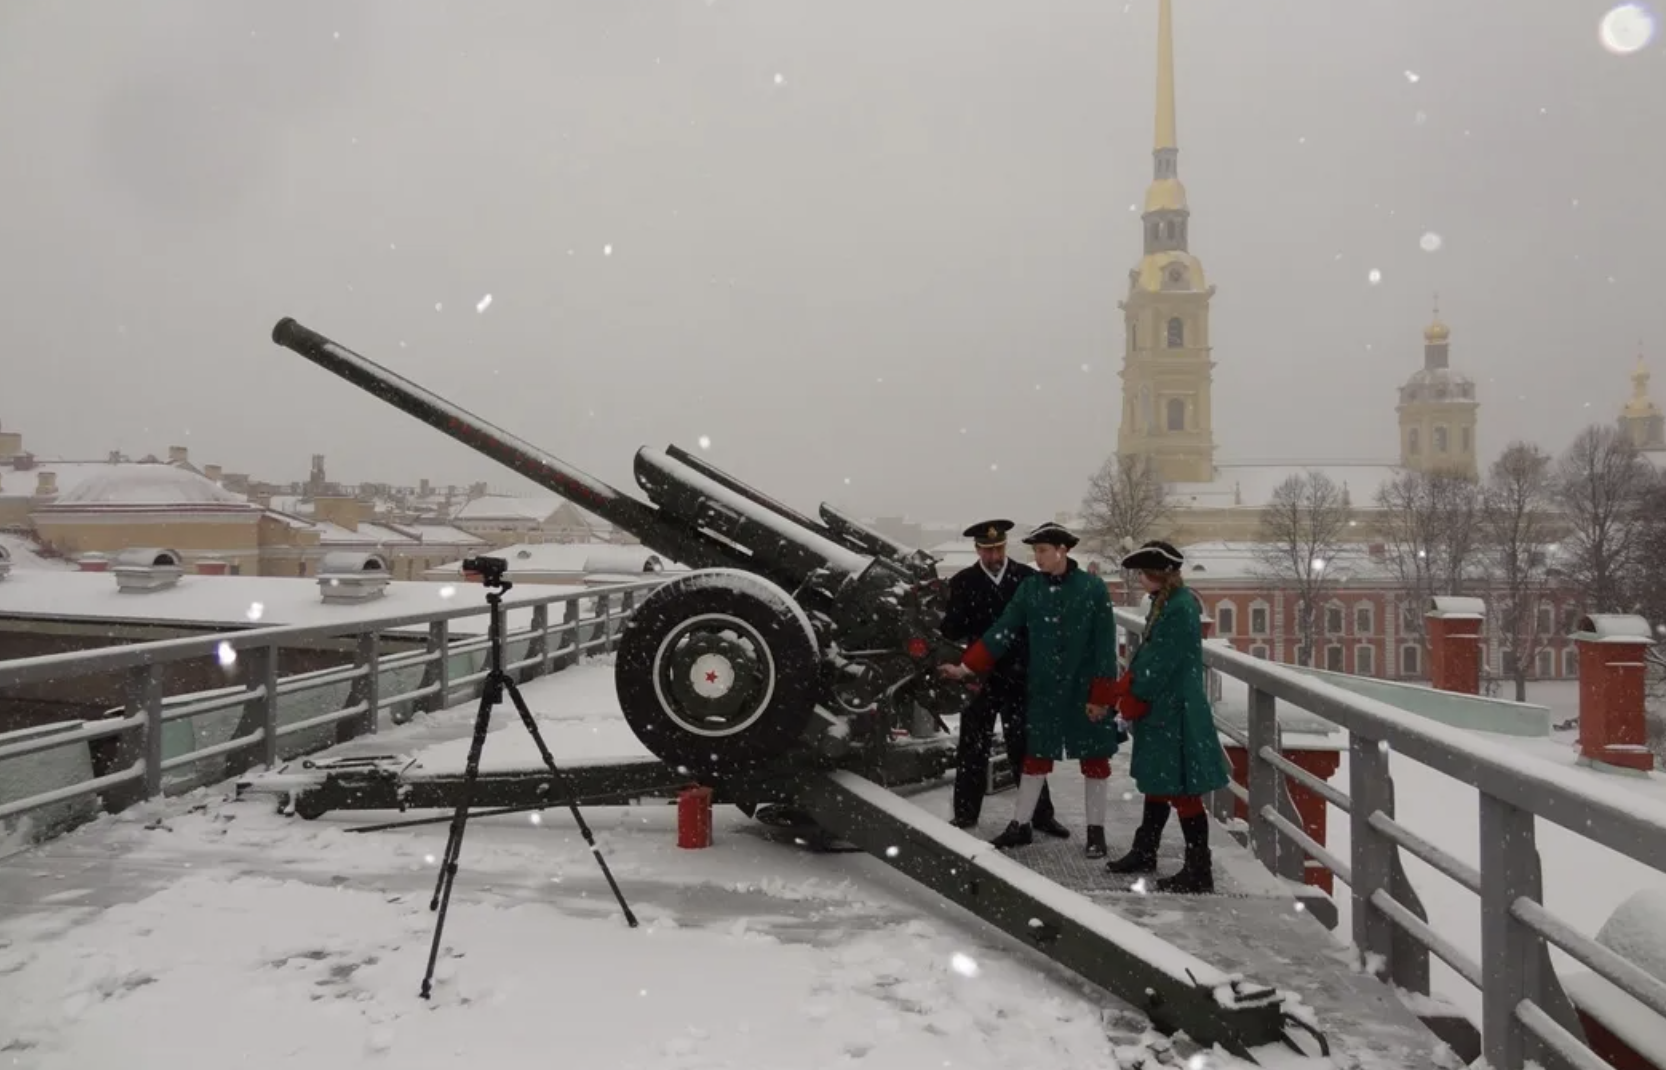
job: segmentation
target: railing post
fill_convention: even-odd
[[[534,606],[531,624],[531,636],[529,641],[527,659],[533,663],[528,665],[524,679],[538,678],[550,672],[548,603]]]
[[[430,623],[426,645],[426,653],[433,657],[426,666],[421,684],[422,688],[437,688],[433,692],[422,697],[419,707],[425,713],[441,711],[446,708],[450,689],[448,655],[448,621],[441,620]]]
[[[144,719],[142,731],[143,797],[148,799],[160,796],[163,791],[163,732],[162,707],[164,692],[162,675],[164,670],[160,664],[151,663],[130,669],[127,675],[125,702],[128,714],[142,714]]]
[[[562,651],[559,668],[566,668],[578,661],[581,627],[581,599],[571,598],[566,604],[563,622],[566,640],[564,644],[558,642],[557,649]]]
[[[1271,807],[1277,812],[1277,800],[1281,787],[1279,771],[1259,756],[1261,748],[1271,746],[1276,753],[1280,747],[1276,711],[1276,701],[1273,695],[1251,686],[1249,692],[1247,728],[1248,748],[1248,792],[1247,811],[1252,852],[1269,872],[1278,872],[1279,833],[1276,827],[1262,816],[1263,807]]]
[[[1352,937],[1368,974],[1385,977],[1392,971],[1394,923],[1372,903],[1372,897],[1378,890],[1390,894],[1397,845],[1372,827],[1369,819],[1376,811],[1392,817],[1390,758],[1378,741],[1354,733],[1350,735],[1349,750],[1350,842]]]
[[[1529,1059],[1548,1069],[1566,1066],[1565,1061],[1524,1026],[1515,1013],[1522,1000],[1530,1000],[1581,1040],[1584,1032],[1556,976],[1544,939],[1515,917],[1513,907],[1518,898],[1542,902],[1542,872],[1536,844],[1535,815],[1482,792],[1479,828],[1483,1055],[1492,1070],[1521,1070]]]
[[[278,650],[276,646],[268,645],[256,648],[248,652],[249,677],[247,685],[249,690],[260,693],[250,701],[255,715],[252,720],[260,725],[264,732],[262,740],[261,760],[268,769],[278,766],[280,749],[278,709]]]
[[[364,670],[364,675],[356,682],[357,686],[351,689],[348,701],[349,706],[363,701],[367,707],[362,723],[361,731],[366,734],[376,734],[379,730],[380,682],[379,677],[379,634],[373,630],[360,635],[357,646],[356,665]]]
[[[596,603],[599,617],[603,631],[603,644],[602,649],[604,653],[612,653],[614,646],[614,638],[613,617],[611,613],[611,596],[607,594],[597,595]]]

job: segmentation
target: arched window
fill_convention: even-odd
[[[1407,434],[1407,451],[1409,455],[1416,456],[1420,451],[1420,433],[1418,428],[1414,427],[1408,429]]]
[[[1185,344],[1184,338],[1185,334],[1184,324],[1181,318],[1173,317],[1168,320],[1167,327],[1167,347],[1172,348],[1182,348]]]
[[[1443,425],[1437,425],[1434,429],[1433,439],[1435,451],[1442,454],[1446,453],[1448,449],[1448,429]]]
[[[1460,430],[1461,452],[1468,454],[1472,449],[1472,440],[1471,429],[1466,426]]]
[[[1170,398],[1166,404],[1166,423],[1168,432],[1185,431],[1185,403],[1183,399],[1177,398]]]
[[[1163,236],[1165,240],[1172,241],[1175,236],[1175,223],[1171,220],[1163,223]]]
[[[1127,329],[1127,347],[1129,351],[1135,351],[1138,347],[1138,333],[1137,326],[1133,323],[1129,323]]]

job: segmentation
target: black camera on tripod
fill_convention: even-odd
[[[478,577],[483,585],[490,587],[503,587],[507,585],[504,579],[509,564],[505,558],[481,555],[464,559],[461,566],[464,577],[472,579]]]

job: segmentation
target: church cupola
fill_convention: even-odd
[[[1474,381],[1453,369],[1450,360],[1450,328],[1441,320],[1437,301],[1433,318],[1423,333],[1423,365],[1400,388],[1398,409],[1402,468],[1425,472],[1442,471],[1478,479],[1476,436],[1478,405]]]

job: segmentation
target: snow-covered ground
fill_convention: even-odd
[[[641,925],[629,928],[567,812],[477,819],[469,824],[432,1001],[417,998],[435,917],[427,908],[447,830],[443,823],[369,834],[349,830],[398,815],[336,814],[311,823],[278,815],[268,798],[230,802],[207,791],[111,817],[0,866],[0,1008],[0,1065],[37,1070],[195,1070],[520,1065],[530,1058],[580,1066],[640,1068],[958,1067],[1115,1069],[1118,1046],[1134,1039],[1097,993],[966,916],[947,913],[927,895],[867,856],[813,854],[767,839],[767,831],[721,808],[711,849],[677,849],[674,806],[585,811]],[[609,665],[585,664],[525,688],[558,761],[640,752],[617,713]],[[429,740],[424,761],[461,760],[473,711],[464,707],[365,742],[370,752]],[[485,753],[488,766],[535,758],[527,736],[504,705]]]

